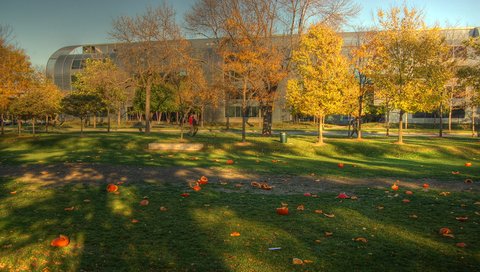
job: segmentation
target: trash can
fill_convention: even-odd
[[[287,143],[287,136],[286,132],[281,132],[280,135],[280,142],[283,143]]]

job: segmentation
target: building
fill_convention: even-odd
[[[75,74],[84,68],[86,59],[91,58],[104,58],[109,57],[115,61],[116,57],[117,47],[115,44],[92,44],[88,45],[74,45],[61,48],[52,54],[48,61],[46,71],[47,75],[61,90],[68,91],[72,90],[72,84],[75,80]],[[447,40],[453,51],[459,58],[466,53],[462,42],[470,37],[478,37],[480,28],[459,28],[457,29],[446,29],[442,30]],[[216,109],[211,109],[206,112],[205,119],[212,122],[225,122],[227,114],[233,122],[240,121],[241,115],[241,105],[239,101],[234,99]],[[213,41],[208,39],[192,39],[190,41],[196,54],[203,57],[206,62],[212,65],[220,59],[215,55],[213,47]],[[273,109],[273,121],[277,122],[282,121],[291,121],[291,116],[287,107],[285,98],[286,88],[284,83],[279,86],[278,97]],[[360,36],[364,33],[360,32],[344,32],[340,34],[344,40],[343,50],[346,55],[351,48],[357,46]],[[467,123],[471,122],[471,109],[465,109],[461,108],[462,102],[460,98],[456,103],[459,108],[454,111],[454,123]],[[436,122],[434,114],[428,113],[410,113],[407,118],[409,123],[431,123]],[[260,111],[258,106],[253,102],[249,108],[250,122],[260,121]],[[398,114],[394,111],[390,116],[391,123],[398,121]],[[461,65],[468,65],[468,63],[464,63]],[[479,109],[474,109],[479,113]]]

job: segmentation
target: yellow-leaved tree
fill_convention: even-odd
[[[323,121],[325,116],[329,114],[340,112],[342,108],[343,96],[351,87],[353,76],[350,72],[349,63],[347,59],[341,54],[341,50],[343,42],[340,36],[327,26],[319,24],[311,27],[305,35],[301,37],[300,43],[298,49],[293,52],[293,60],[296,70],[298,76],[294,79],[289,80],[287,84],[287,100],[289,104],[296,111],[306,115],[316,116],[319,121],[318,128],[318,143],[323,144]]]

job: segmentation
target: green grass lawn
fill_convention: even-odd
[[[387,186],[365,186],[345,185],[330,190],[310,190],[319,197],[306,197],[301,193],[281,194],[279,186],[270,191],[246,190],[234,179],[223,184],[214,174],[200,192],[193,192],[185,182],[168,182],[169,177],[161,177],[157,180],[132,179],[120,185],[119,194],[106,193],[106,182],[87,181],[70,183],[58,179],[58,184],[28,182],[8,172],[9,177],[0,178],[0,271],[164,271],[474,271],[480,267],[480,197],[478,184],[480,180],[480,151],[478,138],[445,139],[407,137],[405,145],[395,145],[395,138],[372,138],[360,141],[331,137],[324,146],[315,146],[313,136],[291,136],[285,145],[276,139],[248,135],[249,145],[238,145],[239,135],[227,133],[204,133],[188,141],[205,143],[204,151],[189,154],[147,151],[147,144],[154,141],[178,142],[178,134],[156,133],[147,136],[133,133],[86,133],[83,138],[73,133],[59,134],[0,138],[0,169],[26,169],[22,176],[29,176],[28,167],[32,165],[50,166],[67,162],[124,167],[153,167],[188,169],[195,167],[215,172],[233,170],[242,173],[256,173],[274,178],[284,175],[317,177],[327,179],[339,176],[355,180],[381,178],[393,181],[400,180],[400,191],[394,192]],[[402,182],[410,181],[422,184],[425,180],[432,180],[432,184],[446,184],[452,189],[447,196],[438,195],[443,191],[433,186],[428,190],[412,187],[413,195],[406,195]],[[60,234],[70,236],[71,244],[64,248],[52,248],[49,242]],[[274,210],[286,202],[291,210],[289,216],[278,216]],[[342,191],[358,196],[357,200],[340,200],[335,197]],[[454,238],[440,236],[438,232],[443,226],[453,230]],[[292,258],[313,261],[303,265],[292,265]],[[151,203],[147,207],[138,204],[145,196]],[[475,182],[466,188],[463,180],[471,178]],[[316,209],[335,216],[331,218],[314,212]],[[466,223],[455,219],[460,216],[468,216]],[[234,159],[235,165],[225,165],[226,159]],[[460,241],[468,245],[464,248],[456,247]],[[353,240],[360,237],[367,239],[367,243]],[[303,204],[305,211],[297,211],[297,206]],[[185,199],[179,195],[186,192],[191,194]],[[241,236],[231,237],[231,232],[239,232]],[[472,167],[464,167],[466,161],[473,163]],[[345,164],[344,169],[336,166],[341,162]],[[451,171],[460,171],[460,175],[452,175]],[[402,199],[410,199],[411,203],[403,203]],[[68,207],[74,207],[74,211],[64,211]],[[325,237],[326,231],[334,234]]]

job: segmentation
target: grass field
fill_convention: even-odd
[[[394,144],[395,138],[369,138],[362,141],[340,138],[329,138],[323,146],[314,145],[314,136],[290,136],[286,145],[276,139],[248,135],[248,145],[238,145],[240,135],[229,133],[203,133],[187,141],[204,143],[206,149],[196,153],[151,152],[145,149],[149,142],[178,142],[178,134],[156,133],[147,136],[136,133],[112,133],[86,133],[83,138],[74,133],[51,134],[17,137],[11,135],[0,138],[0,231],[0,270],[15,271],[309,271],[474,271],[480,266],[480,142],[474,138],[441,138],[408,137],[405,145]],[[201,173],[208,173],[209,183],[196,193],[188,186],[189,181],[200,178]],[[70,245],[64,248],[50,247],[50,241],[60,234],[70,237]],[[116,169],[126,175],[114,178],[94,177],[103,168]],[[264,179],[275,186],[271,191],[265,191],[251,187],[249,182]],[[85,167],[84,176],[66,177],[71,166]],[[107,193],[105,189],[108,182],[119,183],[119,194]],[[275,209],[287,203],[291,213],[286,216],[277,215]],[[441,227],[450,227],[455,237],[445,237],[438,233]],[[341,192],[357,196],[356,200],[335,198]],[[308,261],[302,265],[291,264],[293,257]],[[399,191],[393,191],[389,186],[399,179]],[[143,198],[148,196],[149,206],[138,205]],[[330,180],[347,182],[322,185]],[[430,183],[429,190],[422,189],[422,183]],[[229,159],[236,161],[232,166],[224,163]],[[303,193],[312,193],[319,197],[307,197]],[[231,232],[239,232],[241,236],[231,237]],[[466,248],[455,246],[461,242],[466,243]],[[147,178],[145,172],[158,171]],[[464,223],[456,217],[469,217]],[[343,168],[338,168],[337,163],[345,163]],[[297,210],[298,205],[304,205],[304,210]],[[464,183],[465,179],[471,179],[473,183]],[[187,192],[189,197],[180,197]]]

